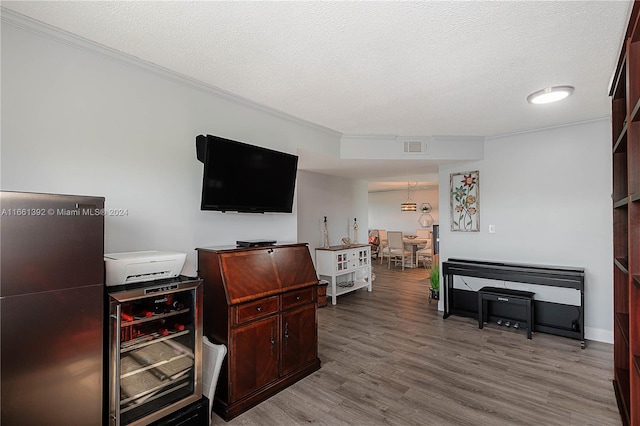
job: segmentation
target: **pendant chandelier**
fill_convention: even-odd
[[[417,210],[417,206],[415,202],[411,201],[410,194],[410,184],[408,181],[407,185],[407,189],[408,197],[406,202],[402,203],[401,204],[401,211],[404,212],[414,212]]]

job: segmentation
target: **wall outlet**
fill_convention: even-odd
[[[495,230],[495,226],[494,224],[490,224],[489,227],[489,233],[493,233],[497,232]]]
[[[580,332],[580,326],[577,320],[573,320],[571,325],[571,329],[576,332]]]

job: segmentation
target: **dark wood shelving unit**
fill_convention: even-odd
[[[629,392],[630,388],[629,379],[629,370],[615,369],[614,389],[623,423],[626,425],[630,425],[629,412],[630,403]]]
[[[614,203],[614,208],[619,208],[623,207],[623,208],[628,206],[629,200],[627,197],[624,198]]]
[[[616,324],[620,331],[623,339],[627,347],[629,346],[629,318],[628,314],[622,313],[616,313],[615,320],[616,318]]]
[[[614,373],[613,384],[622,421],[626,425],[640,425],[640,17],[640,0],[634,0],[617,67],[613,76],[609,94],[612,98],[612,154],[613,178],[612,205],[613,209],[614,323]]]
[[[626,259],[617,258],[615,259],[614,260],[614,266],[618,268],[621,271],[626,274],[628,274],[628,268]]]

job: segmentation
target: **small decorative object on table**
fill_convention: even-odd
[[[354,244],[358,244],[358,238],[357,233],[358,229],[357,218],[354,218],[353,228],[354,232],[353,241]]]
[[[349,238],[347,237],[343,237],[342,240],[341,240],[344,247],[349,247],[351,246],[351,242]]]
[[[324,248],[328,248],[330,247],[329,243],[328,228],[327,220],[327,216],[324,216],[324,237],[323,246]]]

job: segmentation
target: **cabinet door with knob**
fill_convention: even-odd
[[[278,333],[278,316],[273,316],[233,329],[231,341],[232,345],[230,353],[235,354],[231,359],[231,375],[229,385],[230,389],[231,403],[239,400],[255,390],[267,385],[278,378],[278,347],[279,342]]]
[[[317,351],[315,325],[315,305],[307,305],[287,311],[282,314],[283,329],[282,342],[282,375],[289,374],[317,358]]]

